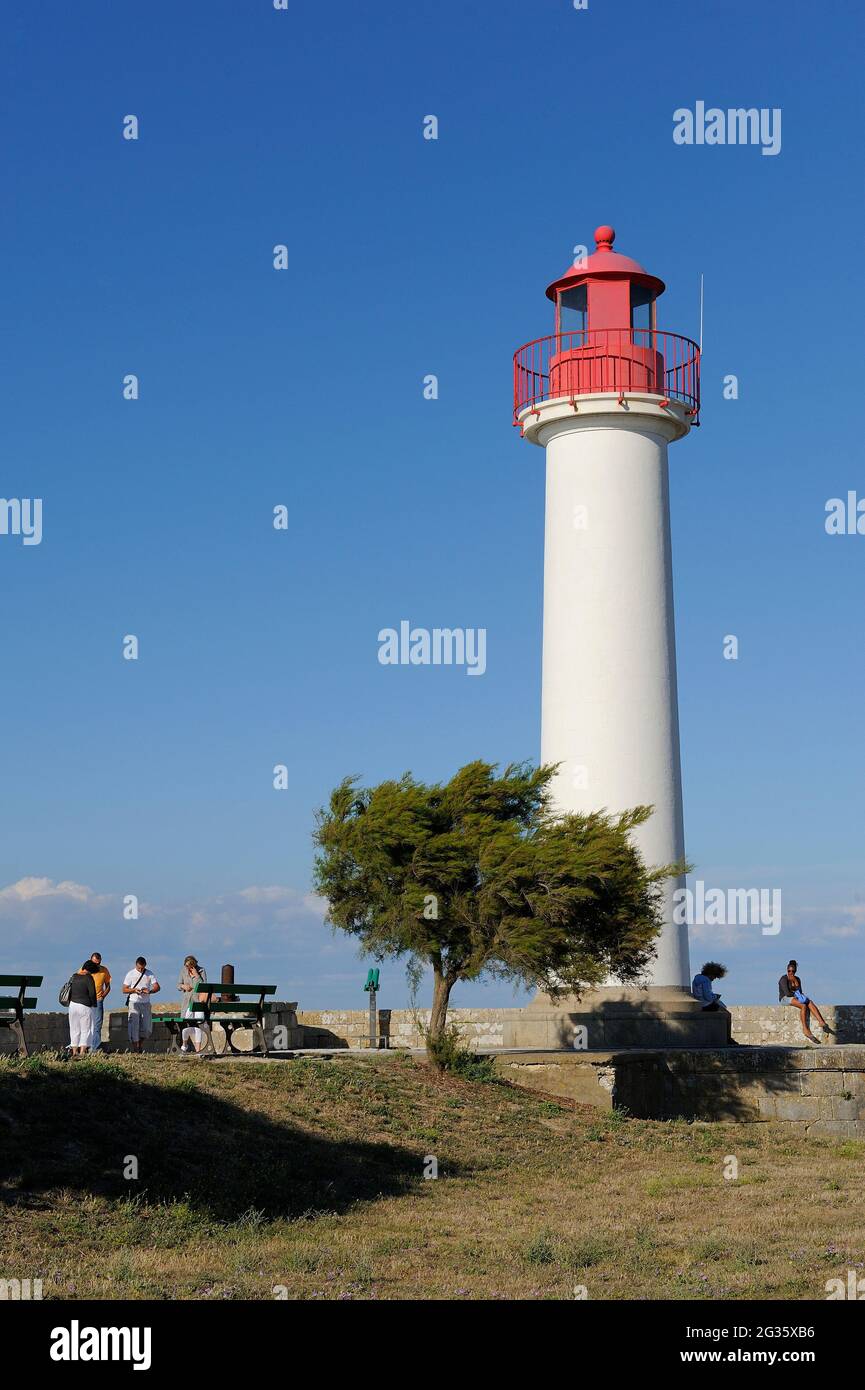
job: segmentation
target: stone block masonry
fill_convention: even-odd
[[[568,1027],[568,1015],[517,1008],[456,1008],[449,1010],[448,1019],[455,1026],[468,1046],[483,1050],[520,1047],[571,1048],[573,1029]],[[732,1038],[742,1045],[762,1047],[768,1046],[801,1047],[803,1042],[798,1010],[782,1005],[732,1006]],[[361,1010],[298,1011],[295,1018],[303,1039],[296,1046],[365,1046],[368,1033],[368,1012]],[[423,1048],[423,1028],[429,1024],[429,1010],[380,1010],[380,1030],[390,1047]],[[865,1044],[865,1005],[826,1005],[821,1010],[836,1035],[826,1039],[827,1045]],[[588,1037],[589,1048],[603,1048],[609,1045],[604,1037]],[[639,1042],[636,1020],[634,1043]],[[648,1045],[659,1045],[648,1038]]]
[[[454,1008],[448,1014],[467,1045],[484,1051],[503,1048],[571,1049],[573,1038],[567,1014],[557,1016],[521,1008]],[[368,1009],[299,1011],[295,1002],[275,1002],[268,1017],[267,1032],[270,1043],[283,1042],[286,1049],[368,1047]],[[803,1042],[798,1011],[787,1005],[732,1006],[732,1036],[738,1043],[754,1047],[780,1046],[800,1048]],[[423,1028],[429,1024],[429,1010],[378,1010],[379,1034],[387,1047],[416,1049],[424,1047]],[[825,1005],[822,1011],[836,1035],[827,1039],[829,1045],[865,1044],[865,1005]],[[61,1011],[28,1015],[27,1035],[33,1050],[65,1047],[69,1041],[67,1012]],[[126,1009],[115,1009],[106,1014],[102,1039],[116,1049],[127,1049]],[[147,1051],[166,1051],[170,1041],[166,1030],[157,1025]],[[10,1051],[12,1039],[9,1030],[0,1029],[0,1053]],[[603,1036],[588,1038],[588,1045],[593,1051],[611,1046]],[[154,1019],[158,1021],[159,1009],[177,1007],[176,1003],[154,1003]],[[245,1034],[237,1034],[237,1046],[245,1046]],[[653,1039],[646,1039],[649,1045],[659,1046]]]
[[[865,1139],[865,1046],[849,1045],[825,1050],[765,1048],[691,1051],[687,1050],[562,1053],[521,1052],[505,1053],[496,1058],[496,1070],[502,1078],[520,1086],[607,1109],[619,1108],[636,1118],[734,1122],[744,1124],[781,1123],[798,1133],[842,1139]]]
[[[368,1010],[324,1010],[320,1011],[299,1011],[296,1015],[296,1022],[302,1036],[301,1047],[364,1047],[368,1045],[369,1023]],[[524,1014],[522,1009],[451,1009],[448,1014],[449,1022],[455,1025],[467,1046],[485,1050],[515,1045],[514,1035]],[[424,1029],[429,1026],[430,1014],[429,1010],[387,1010],[379,1009],[379,1034],[388,1047],[415,1049],[424,1047]]]
[[[799,1047],[803,1042],[799,1010],[791,1006],[768,1005],[764,1006],[731,1006],[732,1036],[738,1043],[753,1046],[766,1046],[777,1045]],[[826,1039],[827,1045],[850,1044],[865,1044],[865,1005],[821,1005],[821,1011],[835,1035]],[[820,1037],[819,1027],[812,1018],[812,1030]]]
[[[25,1027],[29,1050],[33,1053],[43,1050],[57,1050],[66,1048],[69,1042],[68,1013],[63,1011],[27,1014]],[[273,1005],[266,1028],[269,1045],[287,1050],[314,1045],[303,1041],[303,1032],[298,1028],[295,1002],[280,1002]],[[111,1051],[122,1052],[129,1050],[127,1008],[108,1010],[103,1020],[102,1041]],[[160,1002],[153,1006],[153,1037],[144,1044],[144,1051],[150,1053],[167,1052],[171,1042],[169,1031],[158,1022],[162,1010],[176,1010],[178,1003]],[[0,1054],[15,1052],[15,1041],[9,1029],[0,1029]],[[249,1029],[235,1033],[235,1045],[241,1049],[251,1046],[252,1038]],[[216,1047],[222,1047],[223,1031],[217,1024],[213,1030]]]

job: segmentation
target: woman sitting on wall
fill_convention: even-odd
[[[816,1004],[802,990],[801,981],[797,974],[798,964],[794,959],[788,963],[786,973],[779,980],[779,1000],[781,1004],[794,1006],[799,1010],[801,1026],[804,1036],[810,1041],[818,1045],[819,1041],[811,1031],[809,1015],[812,1011],[825,1034],[834,1036],[834,1031],[826,1023]]]

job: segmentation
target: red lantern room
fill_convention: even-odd
[[[574,402],[578,395],[616,393],[618,405],[624,405],[627,392],[659,397],[663,407],[672,399],[682,403],[695,424],[699,406],[699,349],[691,340],[657,330],[656,301],[666,285],[632,259],[614,250],[615,230],[605,224],[595,230],[596,251],[571,266],[567,272],[545,290],[555,306],[555,334],[526,345],[515,354],[515,422],[538,403],[564,397]]]
[[[591,255],[573,264],[564,275],[549,286],[546,293],[556,306],[556,334],[564,331],[593,332],[636,329],[650,331],[655,329],[655,300],[666,288],[662,281],[650,275],[635,261],[613,250],[615,230],[605,224],[595,230],[596,251]]]

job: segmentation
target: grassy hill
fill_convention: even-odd
[[[585,1285],[590,1299],[788,1299],[825,1297],[824,1282],[865,1261],[864,1143],[792,1138],[780,1128],[637,1121],[523,1093],[496,1082],[437,1076],[409,1057],[228,1064],[141,1057],[94,1058],[71,1064],[37,1057],[26,1062],[0,1058],[0,1208],[3,1224],[0,1277],[42,1278],[44,1298],[270,1299],[280,1285],[290,1298],[574,1298],[575,1285]],[[728,1154],[739,1158],[738,1182],[723,1177]],[[427,1155],[438,1158],[439,1178],[423,1178]]]

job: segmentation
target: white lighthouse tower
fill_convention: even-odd
[[[514,361],[515,417],[524,437],[546,449],[546,494],[541,758],[561,765],[553,785],[554,802],[563,812],[622,811],[643,803],[655,806],[650,820],[634,834],[646,861],[651,867],[684,859],[668,479],[668,444],[687,435],[699,412],[699,349],[691,340],[656,329],[656,300],[666,287],[636,262],[613,249],[614,229],[603,225],[595,231],[596,251],[573,266],[545,291],[555,306],[555,333],[519,349]],[[663,928],[649,980],[652,998],[681,999],[690,982],[687,925],[674,923],[672,896],[677,884],[668,884]]]

